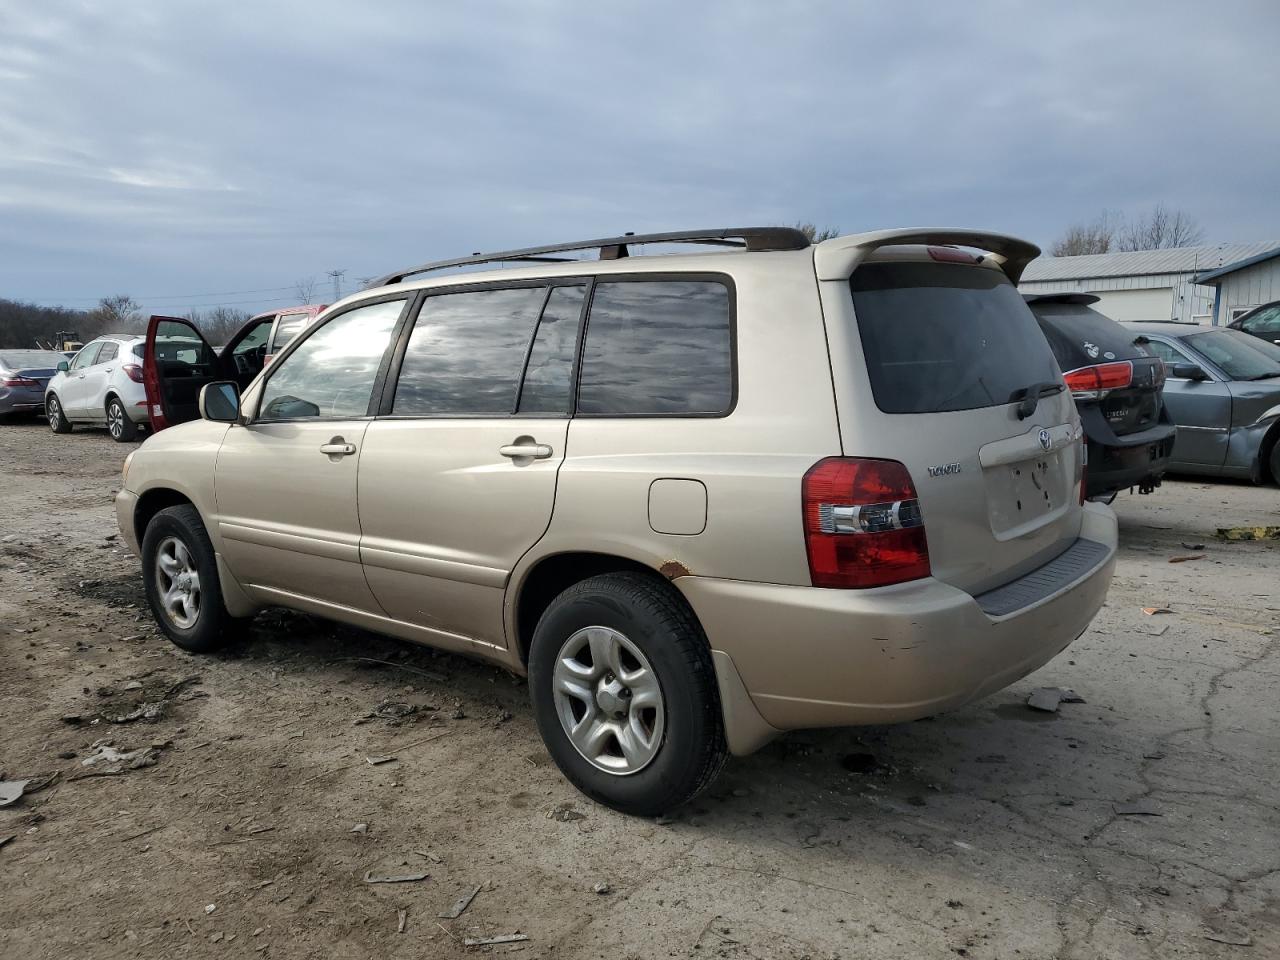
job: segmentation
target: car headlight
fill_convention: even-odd
[[[136,451],[128,454],[123,461],[122,472],[122,480],[127,482],[128,475],[131,461],[135,454]]]

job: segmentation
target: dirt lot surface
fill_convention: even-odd
[[[1280,490],[1223,482],[1173,481],[1153,496],[1118,499],[1123,550],[1108,604],[1087,634],[1034,676],[956,713],[908,725],[790,735],[747,760],[732,760],[712,789],[668,821],[634,820],[592,805],[562,780],[537,739],[523,682],[489,667],[292,613],[267,611],[228,653],[191,657],[161,639],[145,610],[137,560],[117,541],[111,500],[125,448],[90,430],[59,438],[34,422],[0,426],[0,768],[9,778],[58,777],[1,812],[0,958],[132,957],[409,958],[512,954],[529,957],[911,958],[1280,957],[1280,723],[1277,714],[1280,542],[1221,543],[1216,526],[1277,523]],[[1042,714],[1024,704],[1039,686],[1071,688],[1085,699]],[[527,942],[468,948],[464,939],[520,932]],[[103,742],[137,754],[132,763],[97,760]],[[480,892],[456,920],[437,916],[477,886]]]

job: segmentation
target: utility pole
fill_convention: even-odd
[[[345,273],[345,269],[335,269],[326,272],[326,275],[333,279],[334,303],[342,298],[341,287],[341,280]]]

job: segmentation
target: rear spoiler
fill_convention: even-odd
[[[905,245],[960,246],[974,248],[988,252],[993,260],[1015,285],[1026,266],[1041,253],[1040,248],[1029,242],[999,234],[980,231],[937,228],[903,228],[865,233],[831,239],[816,245],[814,249],[815,268],[818,280],[847,280],[855,268],[875,250],[885,246]]]

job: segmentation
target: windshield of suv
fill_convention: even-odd
[[[1185,337],[1187,343],[1212,361],[1233,380],[1254,380],[1280,376],[1280,348],[1254,337],[1231,330],[1214,330]]]
[[[964,264],[920,262],[874,262],[857,267],[851,279],[854,307],[876,405],[886,413],[925,413],[963,410],[1001,405],[1019,400],[1030,385],[1061,382],[1061,373],[1043,333],[1015,287],[1000,271]]]

